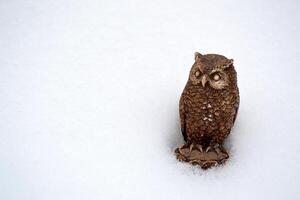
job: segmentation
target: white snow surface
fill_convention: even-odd
[[[43,1],[2,0],[0,6],[0,200],[73,200],[86,199],[90,200],[111,199],[138,200],[225,199],[270,199],[275,200],[284,199],[293,200],[300,199],[300,77],[300,26],[299,1],[230,1],[205,1],[195,0],[187,1],[169,0],[133,1],[63,0]],[[241,99],[239,114],[234,128],[226,144],[231,156],[226,165],[206,171],[178,162],[172,151],[183,142],[179,126],[178,100],[187,80],[196,50],[202,53],[218,53],[234,59],[237,72]]]

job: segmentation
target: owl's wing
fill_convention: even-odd
[[[239,105],[239,95],[237,95],[237,97],[235,105],[235,112],[233,120],[233,124],[234,124],[238,113]]]
[[[238,107],[237,109],[236,107],[235,112],[233,120],[233,124],[234,124],[237,116],[238,111]]]
[[[183,135],[185,141],[187,141],[186,127],[185,118],[185,108],[183,95],[182,94],[180,99],[179,106],[180,119],[181,125],[181,131]]]

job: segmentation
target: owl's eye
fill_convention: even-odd
[[[213,77],[214,80],[216,81],[220,80],[220,75],[218,74],[214,74]]]
[[[214,73],[210,75],[211,79],[213,79],[215,81],[219,81],[221,78],[220,74],[218,73]]]
[[[200,75],[200,71],[196,71],[195,74],[196,78],[197,77]]]

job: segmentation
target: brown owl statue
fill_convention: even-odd
[[[209,54],[203,55],[197,52],[195,54],[195,62],[190,71],[189,78],[181,96],[179,109],[180,113],[181,129],[186,144],[175,150],[176,155],[178,160],[188,162],[192,164],[200,165],[204,169],[224,163],[230,157],[223,146],[224,141],[230,133],[236,118],[239,106],[239,92],[237,84],[237,75],[233,64],[233,60],[217,54]]]

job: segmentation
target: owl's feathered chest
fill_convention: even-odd
[[[236,113],[238,106],[239,99],[237,87],[233,85],[223,90],[215,90],[212,88],[207,87],[203,88],[202,86],[190,84],[188,83],[185,88],[182,95],[182,99],[184,103],[185,121],[188,135],[202,132],[206,134],[210,134],[210,132],[215,132],[215,134],[219,134],[217,130],[221,129],[221,135],[228,134],[228,130],[230,130],[233,124],[234,117]],[[199,138],[199,134],[195,136]]]
[[[223,102],[231,99],[233,95],[231,93],[229,89],[225,90],[215,90],[211,88],[207,87],[208,88],[204,88],[201,86],[197,86],[190,84],[188,84],[183,92],[183,97],[185,98],[186,110],[188,112],[194,112],[201,113],[205,111],[206,110],[211,110],[218,109],[224,105],[225,104],[221,102]]]

